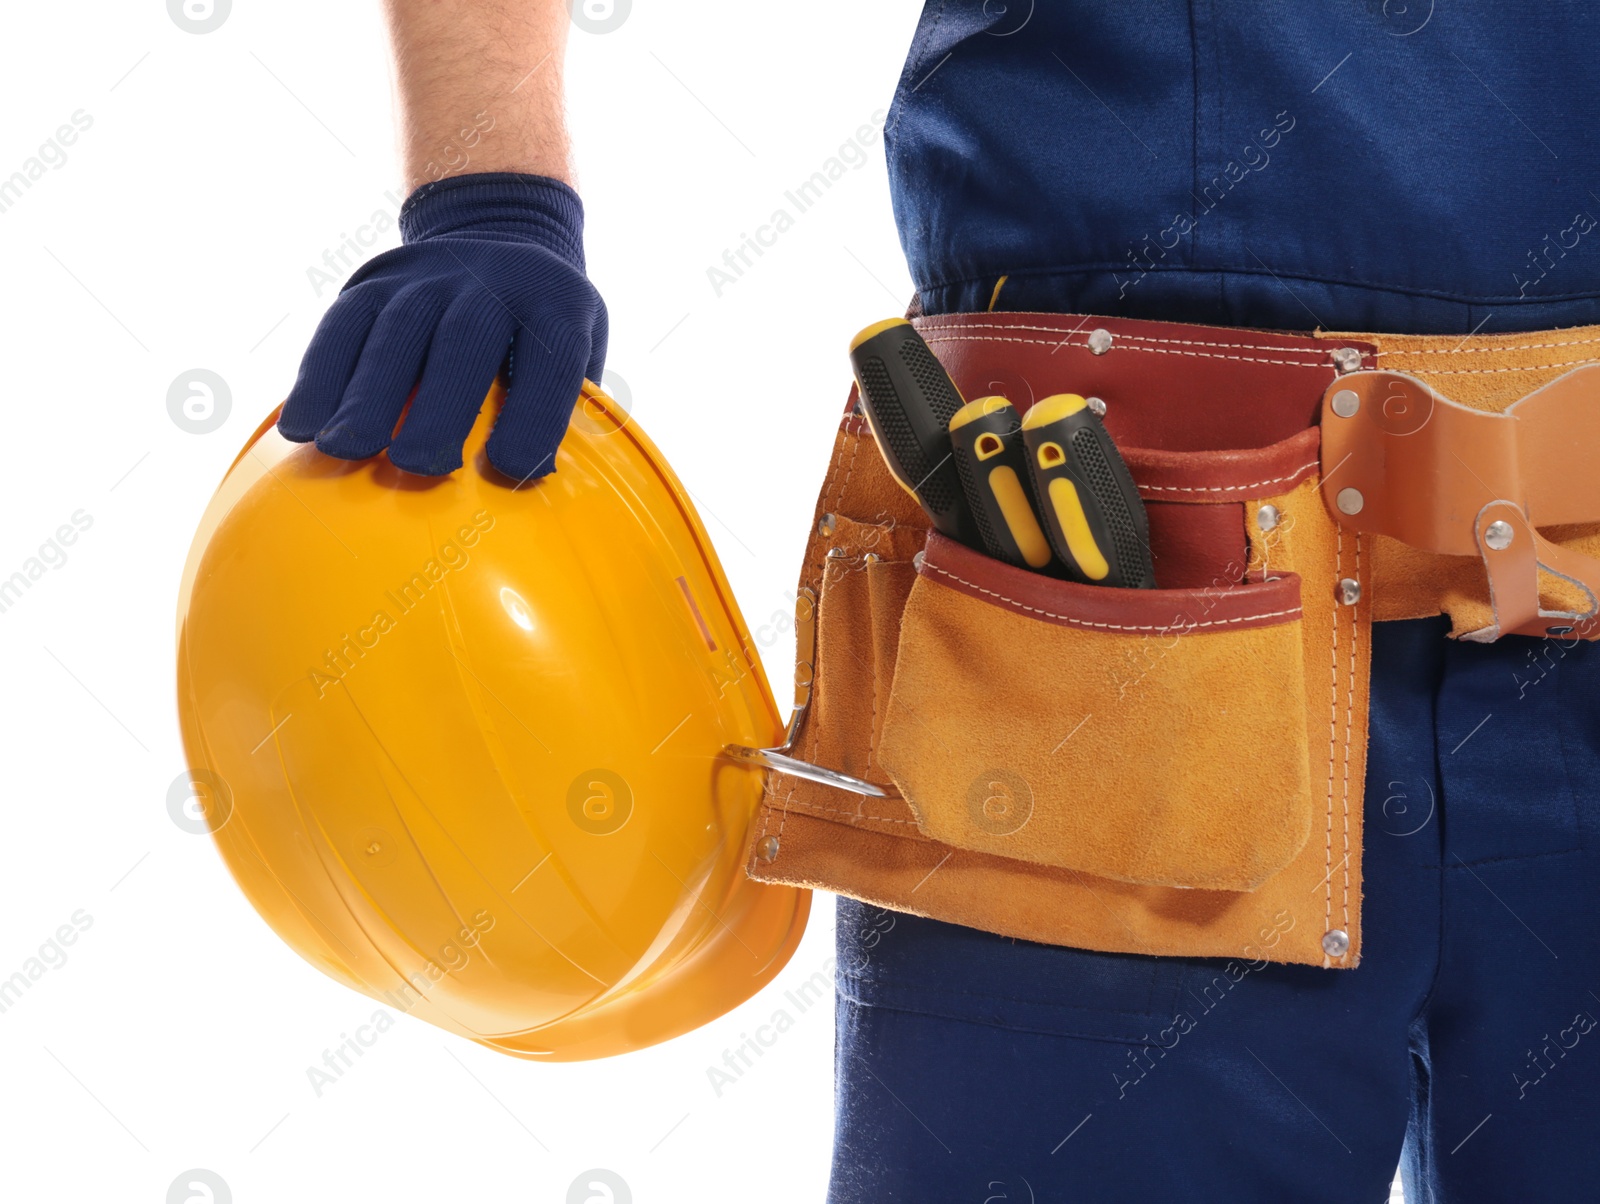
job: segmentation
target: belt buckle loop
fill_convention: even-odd
[[[1547,540],[1536,527],[1600,521],[1600,474],[1593,466],[1600,443],[1600,363],[1577,368],[1499,412],[1475,409],[1446,398],[1417,377],[1390,371],[1358,371],[1337,377],[1324,393],[1321,420],[1321,491],[1334,521],[1345,529],[1385,535],[1430,552],[1479,557],[1485,566],[1494,622],[1459,638],[1489,643],[1506,634],[1567,635],[1600,617],[1600,561]],[[1540,571],[1563,577],[1588,595],[1584,611],[1545,610],[1540,596]]]

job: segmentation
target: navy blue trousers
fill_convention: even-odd
[[[1448,641],[1443,618],[1375,625],[1364,850],[1364,944],[1358,969],[1107,954],[1021,942],[842,900],[838,903],[837,1124],[831,1202],[1084,1201],[1380,1204],[1400,1163],[1412,1203],[1600,1201],[1600,717],[1600,648],[1514,636],[1485,646]]]

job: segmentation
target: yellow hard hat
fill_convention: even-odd
[[[761,795],[761,770],[721,755],[725,745],[775,745],[784,726],[708,536],[664,458],[614,401],[587,383],[551,476],[519,486],[490,469],[482,450],[502,395],[491,392],[465,451],[466,468],[440,479],[407,476],[382,457],[351,464],[283,440],[268,419],[234,462],[203,518],[179,596],[178,695],[190,779],[225,862],[249,900],[286,943],[330,976],[393,1007],[510,1054],[549,1061],[600,1057],[646,1046],[703,1025],[751,996],[783,967],[804,931],[810,892],[752,882],[742,870],[749,825]]]

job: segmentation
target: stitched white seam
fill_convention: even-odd
[[[1229,625],[1265,619],[1300,615],[1301,607],[1228,619],[1158,626],[1152,625],[1125,625],[1091,622],[1029,606],[1002,594],[986,589],[934,565],[924,562],[924,569],[938,574],[1020,610],[1058,620],[1072,626],[1093,629],[1157,633],[1162,634],[1174,631],[1189,631],[1204,627]]]
[[[1414,366],[1411,371],[1435,375],[1496,374],[1514,372],[1531,372],[1562,368],[1572,368],[1597,363],[1596,359],[1590,358],[1549,364],[1483,369],[1432,369]]]
[[[1182,356],[1194,358],[1210,358],[1238,362],[1309,368],[1331,373],[1334,367],[1327,360],[1295,361],[1191,351],[1181,351],[1158,347],[1134,347],[1123,347],[1123,351]],[[1015,343],[1044,346],[1055,345],[1086,347],[1086,342],[1073,343],[1063,340],[959,336],[954,338],[929,337],[926,341],[931,345],[948,342],[986,342]],[[1285,349],[1269,348],[1264,350],[1281,351]]]
[[[751,846],[750,856],[752,866],[757,857],[756,846],[769,834],[773,804],[766,802],[767,783],[763,783],[762,828],[758,838]],[[779,829],[777,834],[781,849],[781,839],[788,813],[789,803],[793,795],[792,787],[781,801],[780,820]]]
[[[1360,630],[1360,615],[1356,606],[1351,606],[1352,626],[1347,687],[1347,702],[1344,733],[1343,834],[1343,854],[1342,927],[1350,938],[1349,907],[1350,881],[1350,748],[1352,737],[1352,721],[1354,706],[1354,689],[1356,682],[1357,642]],[[1355,563],[1355,581],[1361,582],[1361,563],[1360,532],[1353,533]]]
[[[869,653],[873,662],[870,670],[872,702],[871,715],[867,737],[866,777],[871,778],[878,727],[877,722],[877,684],[879,669],[876,658],[876,636],[873,630],[872,617],[874,606],[871,592],[872,580],[869,567],[864,561],[863,569],[866,579],[868,606],[868,635]]]
[[[830,497],[833,485],[843,460],[843,444],[836,448],[828,475],[823,487],[824,513],[837,511],[839,503],[829,506],[826,500]],[[817,624],[816,634],[820,638],[820,609],[822,598],[822,586],[826,580],[828,561],[824,558],[818,582],[817,596],[813,606],[813,622]],[[820,734],[815,725],[808,722],[810,740],[807,756],[813,763],[816,759]],[[855,450],[859,450],[860,435],[853,435]],[[807,720],[811,718],[815,708],[808,707]],[[842,503],[844,493],[841,487],[838,497]],[[814,696],[816,689],[814,680],[812,690]],[[853,472],[854,455],[853,451],[851,463]]]
[[[1500,346],[1459,347],[1451,349],[1408,349],[1401,347],[1384,347],[1382,353],[1386,355],[1425,356],[1459,354],[1477,354],[1561,348],[1600,344],[1600,338],[1538,344],[1508,344]]]
[[[1559,342],[1431,349],[1411,349],[1403,347],[1385,347],[1379,342],[1379,355],[1425,357],[1439,355],[1502,353],[1584,346],[1600,344],[1600,338]],[[1133,341],[1180,346],[1194,346],[1220,349],[1271,352],[1279,354],[1307,354],[1322,360],[1339,342],[1333,338],[1323,338],[1328,348],[1299,348],[1263,345],[1224,343],[1201,340],[1168,339],[1123,332],[1114,336],[1117,343]],[[1055,327],[1012,324],[973,322],[933,327],[936,332],[970,330],[1006,330],[1045,333],[1056,333]]]
[[[781,852],[781,840],[787,817],[794,792],[792,787],[784,796],[780,818],[780,825],[777,835],[779,839]]]
[[[1331,929],[1332,886],[1331,881],[1333,870],[1332,855],[1332,840],[1334,797],[1334,771],[1336,755],[1337,725],[1337,691],[1339,608],[1337,602],[1333,608],[1333,646],[1330,658],[1330,734],[1327,797],[1327,824],[1325,836],[1325,847],[1327,872],[1324,879],[1326,887],[1324,933]],[[1336,552],[1335,577],[1342,576],[1342,528],[1336,527]]]
[[[1139,335],[1125,332],[1114,335],[1115,343],[1132,341],[1168,345],[1205,347],[1229,350],[1261,351],[1282,354],[1306,354],[1316,357],[1319,366],[1329,366],[1329,352],[1335,348],[1331,340],[1325,347],[1303,348],[1266,345],[1223,343],[1200,340],[1172,339]],[[978,330],[1016,331],[1050,334],[1059,332],[1054,327],[1004,323],[970,322],[935,326],[930,328],[929,341],[947,331]],[[1061,340],[1049,340],[1063,342],[1072,334],[1080,333],[1078,329],[1065,333]]]
[[[803,802],[796,805],[796,810],[802,814],[811,814],[821,812],[845,816],[853,820],[858,820],[915,826],[915,820],[886,817],[839,808],[825,807],[815,803]]]
[[[836,512],[838,503],[829,501],[834,496],[833,489],[843,462],[844,443],[840,442],[834,452],[828,475],[824,483],[822,494],[822,509],[824,513]],[[845,429],[841,433],[853,440],[858,440],[859,436]],[[842,499],[842,491],[838,496]]]
[[[1285,475],[1244,484],[1209,487],[1189,487],[1146,485],[1138,485],[1141,492],[1224,493],[1252,489],[1263,486],[1293,481],[1303,473],[1318,466],[1318,462],[1310,462]]]
[[[854,465],[862,443],[862,437],[858,432],[854,438],[854,444],[849,464],[847,468],[844,481],[840,484],[837,509],[842,510],[850,482],[853,477]]]

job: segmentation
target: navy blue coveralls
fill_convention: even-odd
[[[1398,1162],[1410,1201],[1600,1201],[1600,648],[1510,637],[1488,646],[1449,641],[1445,618],[1376,624],[1366,811],[1363,962],[1352,972],[1272,964],[1216,991],[1218,961],[1107,954],[1029,944],[840,900],[837,1119],[832,1201],[1090,1201],[1369,1202],[1385,1201]],[[1061,311],[1279,329],[1488,334],[1600,323],[1600,6],[1382,0],[1265,4],[1231,0],[927,0],[885,133],[900,236],[925,311]],[[1155,1057],[1151,1038],[1181,1010],[1195,1022],[1178,1047]]]

